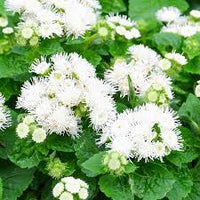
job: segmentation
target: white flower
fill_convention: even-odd
[[[200,17],[200,11],[198,10],[191,10],[190,13],[191,16],[197,19],[199,19]]]
[[[71,193],[74,194],[79,192],[81,187],[80,184],[80,182],[76,179],[72,177],[67,177],[67,179],[66,177],[64,181],[65,183],[65,189]]]
[[[132,27],[136,25],[136,22],[131,20],[130,18],[126,18],[128,17],[124,15],[118,15],[110,14],[110,15],[106,17],[106,20],[109,25],[111,24],[120,25],[126,27]]]
[[[172,60],[181,65],[186,65],[187,63],[187,59],[182,55],[178,53],[173,52],[171,53],[166,53],[165,56],[167,59]]]
[[[53,196],[57,198],[58,197],[61,195],[64,190],[64,184],[61,182],[60,182],[56,184],[53,189]]]
[[[28,27],[27,28],[23,28],[21,33],[22,35],[22,37],[26,38],[24,39],[29,39],[33,36],[34,32],[33,29],[32,29]]]
[[[130,20],[127,16],[122,15],[118,15],[110,14],[110,15],[106,17],[106,22],[112,29],[116,31],[116,33],[120,35],[125,37],[125,38],[129,40],[131,39],[140,37],[141,35],[139,31],[139,30],[134,27],[136,24],[135,22]]]
[[[12,27],[7,27],[5,28],[1,31],[5,34],[12,34],[14,31]]]
[[[152,73],[148,78],[146,82],[142,85],[140,87],[139,95],[143,96],[154,93],[156,96],[156,97],[155,101],[149,101],[152,102],[159,102],[162,103],[162,99],[161,102],[160,102],[159,98],[161,97],[162,98],[161,94],[166,95],[166,100],[174,98],[173,97],[173,96],[171,88],[171,79],[168,77],[164,75],[166,74],[160,73]],[[164,103],[166,103],[165,101]]]
[[[170,22],[176,20],[181,14],[180,10],[178,8],[174,7],[170,6],[172,7],[164,7],[156,12],[156,16],[159,21],[166,22]]]
[[[161,160],[165,156],[172,150],[180,150],[182,146],[181,141],[182,141],[179,130],[177,129],[180,124],[175,112],[166,107],[159,107],[151,103],[135,108],[135,110],[128,110],[123,113],[119,114],[116,120],[108,126],[106,130],[108,137],[111,141],[107,145],[111,150],[117,152],[126,157],[135,157],[139,160],[143,158],[147,161],[151,159],[159,158]]]
[[[62,1],[46,0],[40,0],[42,1],[34,0],[28,0],[30,1],[22,0],[16,0],[14,1],[10,0],[6,0],[5,4],[6,4],[7,9],[11,11],[20,13],[21,17],[21,22],[27,24],[27,21],[32,27],[33,23],[35,28],[35,33],[44,38],[48,38],[57,36],[59,37],[63,35],[78,37],[84,35],[87,30],[90,30],[97,20],[101,6],[96,0],[81,0],[83,1],[75,0],[71,0],[67,1],[63,0]],[[24,30],[23,33],[26,39],[30,39],[31,31]]]
[[[47,64],[46,59],[45,57],[41,57],[41,60],[37,59],[34,61],[30,68],[32,69],[30,71],[35,73],[41,75],[45,74],[50,68],[50,63],[48,63]]]
[[[80,199],[84,199],[82,200],[87,199],[88,195],[88,190],[84,188],[81,188],[78,194]]]
[[[28,125],[29,125],[35,122],[35,118],[33,116],[29,115],[28,115],[23,119],[23,123],[27,124]]]
[[[16,132],[18,136],[18,137],[22,139],[27,137],[29,132],[29,126],[28,125],[24,123],[20,123],[20,125],[19,123],[16,129]]]
[[[74,138],[77,137],[80,131],[80,119],[74,115],[74,108],[78,107],[81,102],[89,112],[89,116],[91,121],[91,124],[97,131],[104,127],[107,123],[115,118],[116,113],[115,104],[111,96],[111,95],[115,93],[115,89],[109,84],[97,78],[96,76],[94,67],[84,59],[76,53],[70,54],[56,54],[50,58],[51,64],[44,56],[41,60],[35,60],[31,66],[31,70],[39,74],[43,74],[46,73],[46,76],[42,78],[33,78],[32,82],[27,82],[23,85],[20,97],[18,99],[17,108],[24,108],[34,117],[36,121],[46,132],[60,134],[68,134]],[[50,73],[46,72],[50,71]]]
[[[149,65],[152,66],[156,64],[157,64],[160,59],[160,56],[153,50],[148,47],[141,44],[139,45],[134,45],[130,47],[129,48],[129,52],[131,56],[135,61],[139,61],[145,64],[145,65]]]
[[[167,59],[163,58],[165,59],[161,59],[158,64],[158,66],[159,66],[161,70],[165,71],[170,69],[171,67],[171,62]]]
[[[0,17],[0,27],[6,27],[8,24],[8,19],[5,17]]]
[[[59,198],[59,200],[74,200],[73,195],[71,193],[64,191],[66,192],[63,192]]]
[[[32,136],[33,141],[37,142],[35,143],[40,143],[44,141],[45,140],[47,136],[46,131],[42,128],[37,128],[33,131]]]

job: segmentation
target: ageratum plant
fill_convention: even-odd
[[[196,200],[200,199],[200,77],[200,3],[187,0],[117,0],[113,1],[103,0],[0,0],[0,200],[139,200]]]

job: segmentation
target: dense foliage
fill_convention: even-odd
[[[57,0],[58,6],[55,0],[25,0],[30,3],[26,9],[23,0],[0,0],[0,94],[0,172],[0,200],[74,200],[84,199],[93,200],[137,200],[141,199],[146,200],[166,199],[173,200],[200,200],[200,81],[200,11],[200,5],[199,1],[171,0],[101,0],[92,4],[93,0],[83,0],[69,6],[66,12],[62,7],[64,3],[71,0]],[[31,2],[43,2],[41,9],[48,9],[52,12],[62,13],[55,19],[49,12],[41,13],[42,17],[37,19],[40,25],[33,23],[31,13],[36,12]],[[55,7],[50,7],[51,2]]]

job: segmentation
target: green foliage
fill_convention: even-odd
[[[150,200],[161,199],[165,197],[166,193],[168,193],[173,187],[174,182],[175,184],[175,179],[172,173],[167,169],[165,165],[157,163],[149,163],[151,164],[146,164],[142,166],[132,175],[130,175],[130,180],[129,180],[133,193],[138,197],[143,199],[144,200]]]
[[[124,0],[116,0],[110,1],[104,0],[100,0],[100,4],[102,5],[103,12],[108,13],[114,12],[112,13],[122,12],[126,11],[126,7],[124,2],[122,1]]]
[[[132,200],[134,199],[134,195],[132,192],[128,182],[128,179],[124,177],[118,177],[111,175],[104,175],[100,177],[99,182],[100,189],[106,196],[111,198],[114,200],[122,200],[120,199],[128,200]]]
[[[67,152],[73,152],[74,150],[73,145],[73,141],[70,137],[66,136],[62,136],[58,138],[56,134],[54,134],[50,135],[47,139],[47,146],[48,148],[56,151]]]
[[[2,178],[3,186],[3,200],[16,200],[22,195],[23,191],[27,189],[29,185],[32,181],[33,180],[33,176],[35,169],[22,169],[14,165],[9,162],[5,161],[1,161],[0,170],[0,177]]]
[[[0,200],[2,199],[3,192],[3,188],[2,179],[0,177]]]
[[[173,199],[181,200],[185,198],[191,191],[193,184],[193,182],[191,174],[189,170],[190,169],[184,168],[182,169],[177,169],[173,171],[173,174],[175,178],[175,183],[173,184],[173,188],[168,192],[166,196],[167,196],[169,200],[175,200]]]
[[[9,155],[9,159],[18,166],[22,168],[31,168],[37,166],[40,162],[40,161],[44,160],[48,153],[48,149],[47,149],[45,144],[38,144],[33,142],[33,141],[19,139],[14,143],[13,148]]]
[[[197,97],[192,94],[189,94],[185,103],[183,103],[179,110],[179,116],[184,118],[184,119],[189,121],[190,123],[191,121],[191,125],[198,129],[198,125],[200,125],[200,101]],[[196,124],[197,122],[197,126]]]
[[[197,56],[200,55],[200,34],[196,34],[190,37],[185,40],[184,39],[183,51],[187,54],[190,59],[192,59]]]
[[[105,173],[105,169],[103,164],[103,160],[105,155],[105,152],[101,152],[99,153],[94,155],[82,164],[83,168],[87,169],[88,170],[93,172],[95,176]]]
[[[152,44],[155,47],[162,53],[170,52],[174,50],[179,50],[181,49],[183,40],[182,37],[176,34],[172,33],[167,33],[162,32],[164,33],[157,33],[153,34],[151,38]]]

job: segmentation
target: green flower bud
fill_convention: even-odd
[[[67,167],[66,164],[67,163],[62,163],[60,159],[58,158],[54,158],[54,159],[49,161],[47,164],[47,166],[48,174],[54,178],[58,179],[62,177],[63,176],[65,172]]]

